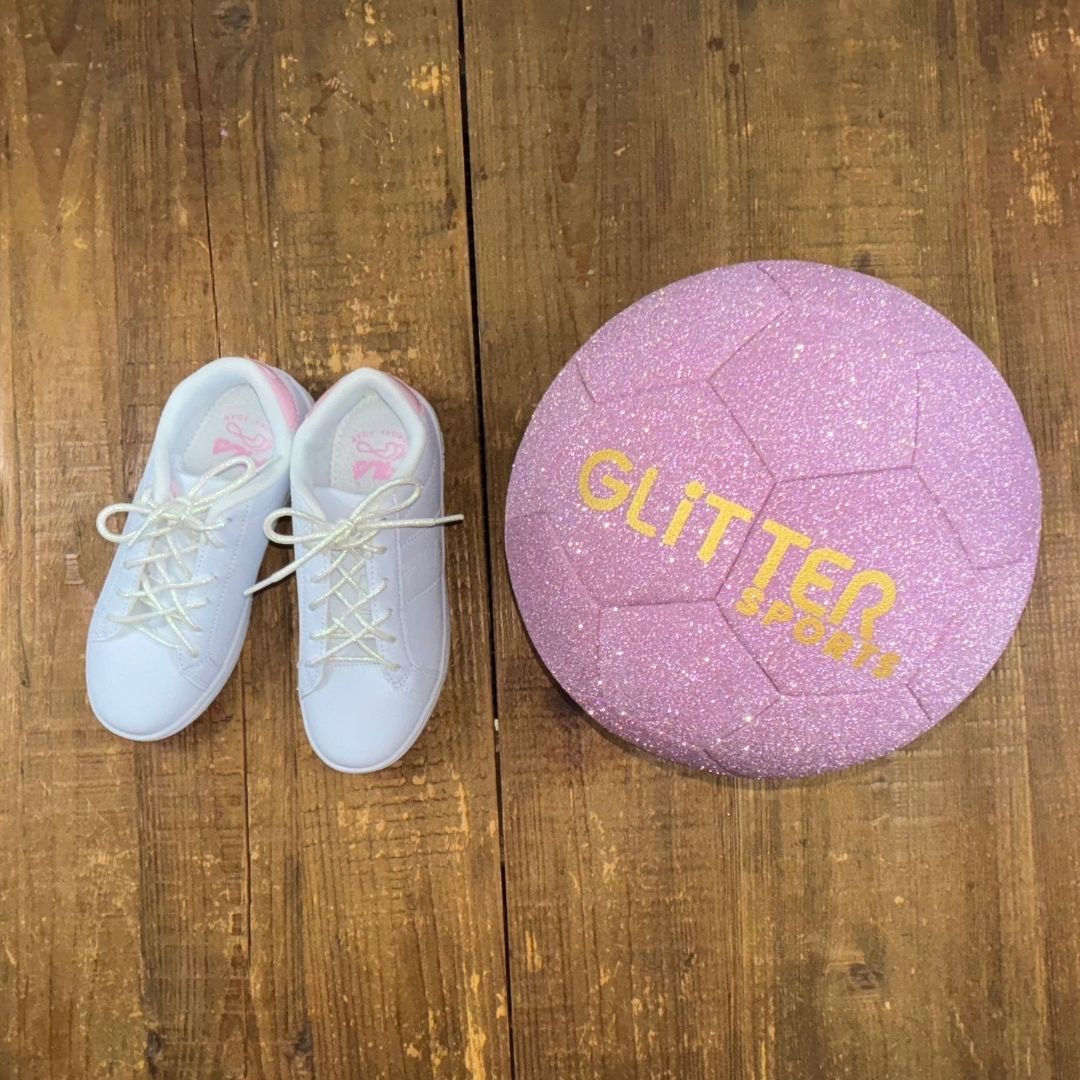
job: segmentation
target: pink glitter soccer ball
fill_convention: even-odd
[[[900,747],[940,720],[975,688],[1007,645],[1031,589],[1040,532],[1040,483],[1031,441],[1013,396],[988,359],[950,321],[901,290],[860,274],[805,262],[759,262],[719,269],[681,280],[642,299],[601,327],[556,378],[532,417],[514,463],[506,511],[506,547],[512,583],[529,634],[552,675],[587,712],[613,733],[657,754],[702,769],[753,776],[794,777],[845,767]]]

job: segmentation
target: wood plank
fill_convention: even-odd
[[[196,727],[163,744],[135,746],[101,730],[86,705],[82,658],[89,613],[113,552],[93,531],[99,506],[128,495],[141,471],[165,396],[179,378],[216,352],[202,183],[203,167],[189,18],[174,5],[104,4],[94,8],[28,1],[3,8],[3,371],[4,659],[3,720],[1,847],[5,857],[0,913],[3,1073],[18,1076],[121,1076],[146,1071],[172,1075],[237,1076],[244,1074],[245,854],[240,697],[235,683]]]
[[[1068,1076],[1080,1070],[1080,924],[1080,843],[1072,823],[1080,796],[1080,721],[1073,701],[1080,682],[1080,644],[1076,631],[1080,595],[1080,358],[1076,285],[1080,262],[1080,219],[1077,214],[1077,141],[1080,136],[1080,23],[1074,10],[1022,5],[986,6],[958,1],[956,34],[966,85],[965,99],[981,106],[967,121],[973,186],[968,197],[984,218],[982,263],[992,280],[1001,369],[1018,395],[1038,450],[1044,485],[1043,543],[1035,592],[1017,644],[1027,735],[1028,805],[1034,846],[1032,879],[1022,886],[1035,892],[1036,927],[1024,946],[1032,949],[1044,981],[1040,1004],[1048,1023],[1047,1048],[1052,1076]],[[1003,898],[1012,905],[1016,883],[1002,879]]]
[[[708,4],[691,8],[470,0],[466,32],[480,327],[495,574],[496,639],[516,1076],[767,1077],[1067,1075],[1080,1067],[1067,1019],[1075,1010],[1076,839],[1065,832],[1076,784],[1061,767],[1080,747],[1065,701],[1078,672],[1064,613],[1075,608],[1077,557],[1064,545],[1075,534],[1076,380],[1068,273],[1076,267],[1073,232],[1065,243],[1073,179],[1063,147],[1072,127],[1065,16],[1035,21],[932,4]],[[553,689],[523,635],[501,557],[500,513],[514,448],[542,389],[585,337],[629,301],[671,279],[721,263],[762,256],[818,259],[880,274],[941,308],[995,357],[1018,392],[1048,472],[1045,572],[1019,635],[984,686],[943,726],[887,760],[811,782],[775,785],[693,776],[615,745]],[[1034,233],[1019,212],[1033,184],[1049,219]],[[1052,132],[1044,130],[1037,87],[1051,84]],[[1044,241],[1056,243],[1046,282],[1038,259]],[[1017,165],[1006,130],[1022,134]]]
[[[306,743],[295,695],[294,591],[288,585],[261,595],[242,663],[247,716],[251,861],[251,1067],[258,1076],[503,1078],[509,1073],[483,505],[465,211],[456,9],[450,1],[222,3],[196,0],[194,20],[206,131],[210,230],[223,350],[257,353],[289,370],[318,395],[345,371],[367,364],[390,370],[421,389],[441,415],[447,450],[447,506],[468,519],[446,535],[454,633],[452,668],[439,708],[417,746],[395,767],[371,776],[343,776],[322,766]]]

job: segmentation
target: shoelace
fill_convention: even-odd
[[[205,543],[222,546],[213,534],[225,526],[226,522],[207,523],[207,515],[217,501],[243,487],[269,463],[257,467],[252,458],[237,456],[212,467],[193,484],[187,493],[156,504],[150,497],[141,502],[117,503],[104,507],[95,523],[100,536],[112,543],[130,547],[145,541],[148,545],[147,554],[124,561],[125,569],[142,567],[137,587],[119,594],[133,603],[126,614],[111,613],[107,618],[114,623],[132,626],[167,648],[186,651],[193,659],[200,655],[188,636],[201,631],[190,613],[206,605],[208,600],[191,598],[191,591],[213,582],[213,574],[194,578],[194,557]],[[115,532],[108,527],[108,519],[118,513],[137,514],[146,519],[131,533]],[[224,486],[211,492],[203,492],[209,482],[238,465],[244,471]],[[166,629],[176,640],[163,636]]]
[[[392,643],[397,639],[382,627],[393,611],[389,608],[375,618],[363,613],[388,587],[387,578],[375,589],[366,589],[359,575],[368,557],[383,554],[386,548],[373,542],[378,533],[388,529],[425,528],[443,526],[464,520],[460,514],[429,518],[388,520],[386,515],[403,511],[415,503],[423,491],[415,480],[397,479],[383,484],[363,499],[347,518],[335,523],[299,510],[287,508],[272,512],[264,522],[264,532],[269,540],[285,545],[302,544],[306,550],[286,566],[246,590],[248,595],[288,577],[312,559],[325,553],[332,556],[329,565],[313,578],[317,582],[333,579],[327,590],[308,604],[310,611],[335,598],[344,606],[340,613],[331,615],[328,627],[310,636],[314,640],[326,640],[329,644],[327,650],[309,663],[315,667],[335,658],[342,661],[376,663],[394,671],[401,666],[380,655],[376,647],[378,642]],[[273,526],[285,517],[306,523],[311,527],[301,535],[280,533]],[[387,504],[383,501],[390,492],[411,487],[411,493],[400,501]],[[359,647],[360,655],[342,655],[352,645]],[[354,595],[351,600],[343,594],[346,589]]]

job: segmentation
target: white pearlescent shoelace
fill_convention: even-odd
[[[306,549],[296,559],[247,590],[248,595],[286,578],[318,555],[329,555],[332,561],[312,579],[317,582],[331,581],[326,591],[308,604],[311,610],[336,598],[342,609],[330,613],[327,627],[311,636],[312,640],[327,641],[327,651],[308,663],[315,667],[330,660],[375,663],[396,671],[399,666],[381,655],[375,647],[379,641],[392,643],[397,639],[382,627],[393,611],[388,608],[375,617],[369,608],[388,586],[386,578],[375,589],[367,588],[361,576],[365,560],[386,550],[374,540],[383,530],[439,527],[464,520],[462,514],[413,519],[387,518],[412,506],[421,495],[421,486],[412,479],[390,480],[368,494],[344,520],[334,523],[300,510],[285,508],[269,514],[263,528],[269,540],[282,544],[297,544]],[[285,518],[306,523],[310,527],[298,536],[278,532],[273,526]],[[395,491],[412,489],[401,501],[387,503],[386,497]],[[359,654],[345,654],[351,645],[358,647]]]
[[[237,456],[217,464],[197,479],[187,492],[158,503],[148,496],[139,502],[110,504],[100,511],[95,523],[100,536],[114,544],[131,548],[145,542],[146,553],[125,561],[124,569],[141,568],[136,588],[122,591],[119,596],[132,602],[127,612],[108,614],[110,622],[131,626],[166,647],[198,658],[199,652],[192,639],[200,629],[190,613],[206,605],[207,599],[194,597],[191,592],[213,582],[213,575],[194,576],[196,557],[204,543],[222,546],[214,534],[227,523],[208,521],[209,513],[218,501],[244,487],[262,468],[250,458]],[[107,521],[120,512],[145,518],[132,532],[112,531]],[[243,472],[223,486],[207,491],[210,482],[239,465]]]

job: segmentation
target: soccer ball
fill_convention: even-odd
[[[712,771],[758,776],[801,776],[865,761],[904,744],[941,719],[973,690],[1007,645],[1031,588],[1040,530],[1040,483],[1031,440],[1013,396],[988,359],[948,320],[905,292],[858,273],[802,262],[756,262],[719,269],[676,282],[642,299],[601,327],[555,379],[535,411],[514,462],[506,508],[506,550],[513,587],[528,633],[552,675],[591,716],[614,733],[661,756]]]

